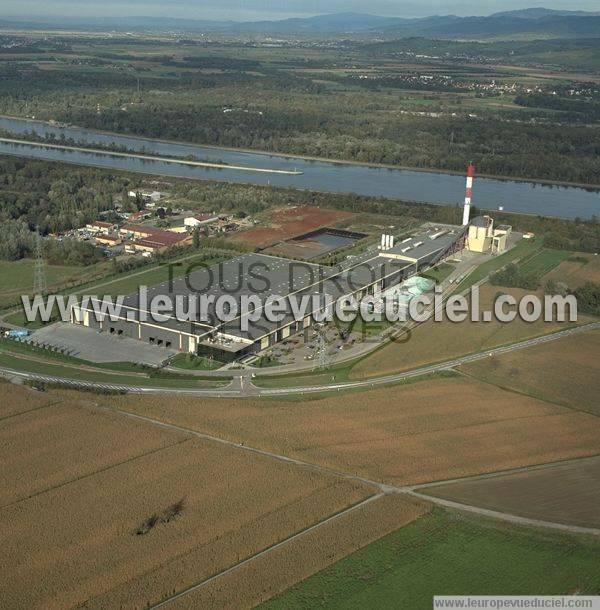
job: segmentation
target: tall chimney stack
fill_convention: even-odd
[[[473,183],[475,172],[475,167],[473,163],[469,163],[467,170],[466,180],[465,199],[463,217],[463,226],[467,226],[470,221],[470,213],[472,194]]]

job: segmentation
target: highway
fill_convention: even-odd
[[[187,395],[210,397],[223,397],[236,398],[315,394],[360,389],[364,389],[393,384],[447,370],[473,362],[546,343],[593,330],[600,329],[600,322],[594,322],[531,339],[442,362],[417,368],[400,373],[371,379],[305,386],[273,388],[262,388],[252,384],[252,371],[237,371],[230,385],[222,388],[202,389],[147,387],[75,380],[62,377],[26,372],[8,367],[0,367],[0,375],[10,379],[25,379],[48,383],[56,383],[79,388],[126,392],[144,394]]]

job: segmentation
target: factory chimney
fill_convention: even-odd
[[[470,213],[472,193],[474,174],[475,176],[475,167],[473,163],[469,163],[467,170],[466,180],[465,199],[463,217],[463,226],[467,226],[470,221]]]

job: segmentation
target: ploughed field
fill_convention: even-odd
[[[600,457],[595,457],[550,465],[527,471],[511,473],[474,480],[467,480],[435,486],[420,490],[421,493],[458,502],[540,520],[596,528],[600,527]]]

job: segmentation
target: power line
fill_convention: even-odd
[[[42,295],[46,290],[46,271],[43,253],[43,240],[38,228],[36,231],[35,256],[34,283],[33,289],[34,295]]]

